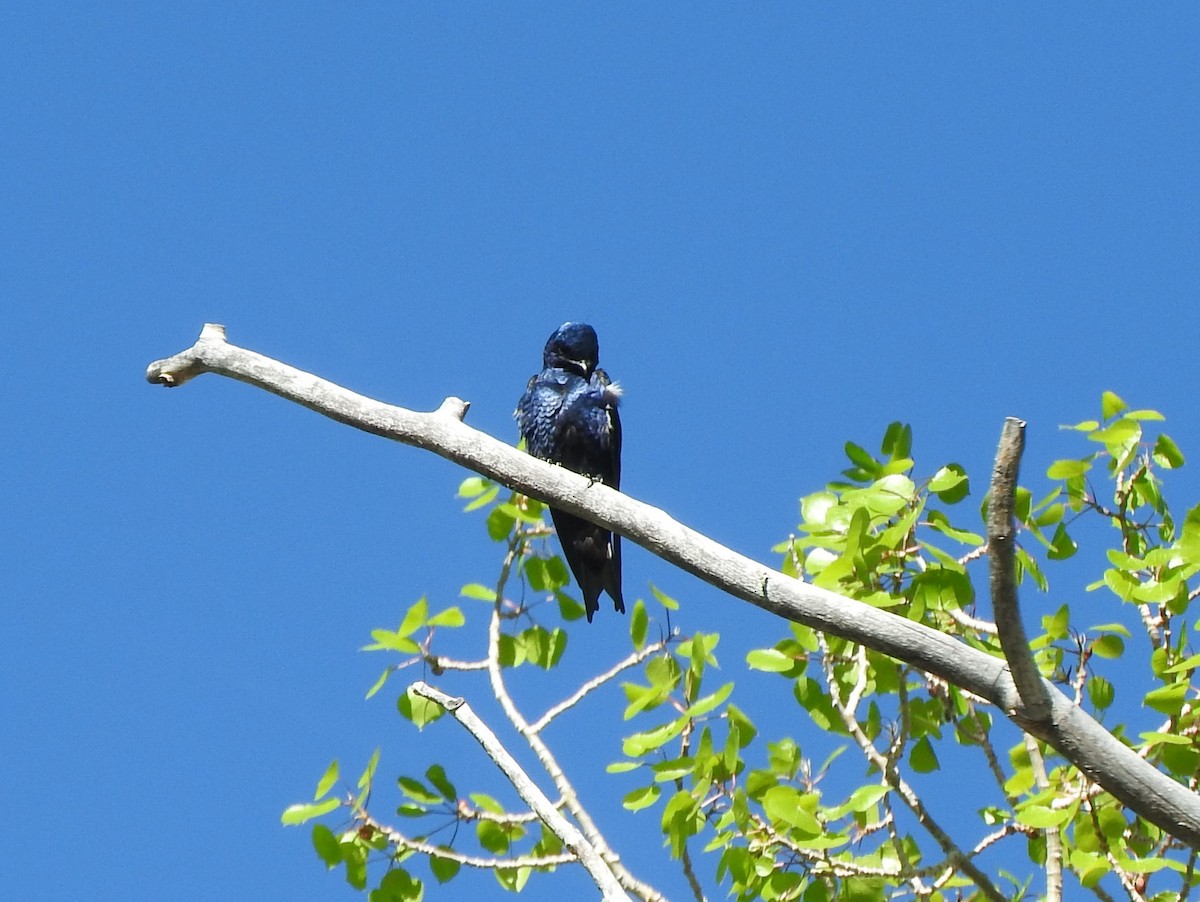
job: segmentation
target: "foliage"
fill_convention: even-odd
[[[630,612],[630,654],[534,721],[524,717],[508,691],[507,674],[520,667],[555,670],[568,650],[568,625],[584,612],[567,593],[567,570],[549,542],[543,505],[473,476],[459,488],[469,511],[485,511],[487,533],[507,550],[495,584],[467,583],[461,594],[485,605],[432,607],[424,597],[409,607],[396,630],[375,629],[369,648],[392,659],[368,695],[379,693],[399,670],[415,663],[436,675],[485,673],[507,716],[556,784],[560,803],[602,852],[609,850],[540,736],[546,724],[587,704],[598,685],[623,678],[624,716],[632,727],[609,771],[625,808],[658,820],[667,855],[679,861],[693,886],[718,884],[737,900],[880,900],[896,896],[1018,898],[1058,882],[1101,898],[1180,898],[1196,887],[1195,853],[1129,811],[1056,752],[1019,731],[990,704],[909,665],[793,623],[773,646],[749,651],[738,689],[717,670],[720,635],[670,629],[675,600],[651,590],[669,625],[654,642],[650,608],[639,600]],[[1162,475],[1185,462],[1173,440],[1151,429],[1163,417],[1104,393],[1100,418],[1069,426],[1087,444],[1083,457],[1054,461],[1045,494],[1018,489],[1018,576],[1023,586],[1047,593],[1049,568],[1074,556],[1086,527],[1090,554],[1103,564],[1086,603],[1061,604],[1029,632],[1041,672],[1147,759],[1195,791],[1200,760],[1193,672],[1200,664],[1190,640],[1194,579],[1200,567],[1200,506],[1174,517],[1163,494]],[[911,456],[912,430],[893,422],[875,453],[847,442],[844,477],[800,501],[800,526],[778,549],[785,572],[957,637],[966,644],[1000,657],[995,628],[979,614],[979,596],[986,594],[986,549],[965,470],[954,463],[920,472]],[[460,791],[439,763],[400,779],[398,817],[419,825],[459,823],[453,842],[433,842],[431,828],[405,834],[369,808],[378,752],[351,792],[338,798],[336,761],[321,778],[313,801],[287,809],[285,824],[340,815],[339,832],[318,820],[311,837],[318,856],[377,901],[422,899],[428,879],[449,883],[464,865],[490,868],[504,889],[520,891],[533,876],[575,860],[559,839],[526,810],[509,811],[488,793]],[[439,638],[488,615],[486,654],[465,662],[438,653]],[[737,701],[782,679],[790,690],[795,712],[756,723]],[[398,697],[398,711],[418,729],[432,725],[445,711],[406,688]],[[938,818],[956,799],[976,811],[976,835],[952,838]],[[801,714],[837,746],[818,764],[801,747]],[[631,895],[659,899],[654,890],[615,866]],[[1028,860],[1019,874],[1002,870],[1000,861]],[[367,878],[370,860],[386,862],[373,881]],[[1133,649],[1146,663],[1137,673],[1130,669]],[[428,862],[419,877],[414,855]]]

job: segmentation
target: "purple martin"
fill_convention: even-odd
[[[530,455],[554,463],[615,488],[619,488],[622,432],[617,407],[622,391],[598,365],[598,341],[595,330],[588,324],[567,322],[554,332],[545,344],[542,371],[531,378],[514,414]],[[569,513],[551,507],[550,513],[568,564],[581,590],[589,623],[599,607],[599,595],[606,590],[619,613],[625,611],[621,587],[620,536]]]

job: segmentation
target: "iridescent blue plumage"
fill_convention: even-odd
[[[598,341],[593,327],[580,323],[565,323],[548,339],[544,350],[542,371],[530,379],[515,413],[528,453],[619,489],[620,475],[621,429],[617,408],[621,390],[598,366]],[[571,514],[552,508],[551,513],[567,562],[579,585],[589,623],[598,607],[601,591],[608,592],[618,612],[625,612],[621,588],[620,537]]]

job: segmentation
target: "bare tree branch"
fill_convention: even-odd
[[[1024,708],[1025,717],[1042,723],[1049,717],[1051,706],[1046,687],[1030,649],[1020,614],[1016,584],[1014,508],[1020,460],[1024,445],[1025,422],[1009,416],[1005,422],[998,448],[992,479],[987,521],[990,580],[994,617],[1000,643]]]
[[[590,693],[611,680],[625,670],[664,650],[667,646],[667,641],[663,640],[646,646],[630,654],[604,672],[583,683],[572,695],[552,706],[536,721],[528,726],[530,733],[540,733],[554,719],[577,704]]]
[[[491,759],[496,763],[522,799],[579,859],[602,893],[604,900],[632,900],[620,885],[612,871],[575,825],[563,815],[528,776],[491,730],[473,711],[464,699],[450,696],[419,680],[411,686],[413,692],[437,704],[453,715],[477,740]]]
[[[535,868],[577,863],[578,859],[574,853],[568,852],[539,856],[487,857],[467,855],[448,847],[440,846],[422,839],[411,837],[396,829],[380,822],[360,811],[356,815],[356,820],[386,837],[390,844],[400,850],[410,850],[433,857],[447,859],[472,868],[487,869],[528,867]],[[537,816],[530,814],[531,820]]]
[[[500,483],[620,533],[656,555],[732,595],[779,616],[854,641],[939,676],[995,704],[1019,726],[1048,743],[1129,808],[1191,846],[1200,848],[1200,798],[1141,758],[1047,682],[1043,682],[1050,707],[1049,718],[1031,718],[1004,662],[918,623],[797,580],[747,558],[690,529],[659,510],[587,478],[536,459],[463,424],[467,403],[450,398],[434,413],[420,413],[378,402],[256,353],[226,343],[223,327],[207,326],[193,348],[149,365],[147,380],[172,387],[205,372],[213,372],[257,386],[353,427],[431,451]]]

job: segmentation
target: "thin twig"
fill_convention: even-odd
[[[1063,851],[1061,834],[1056,826],[1042,830],[1046,843],[1046,902],[1061,902],[1063,886]],[[1037,786],[1042,790],[1048,789],[1050,784],[1042,754],[1037,742],[1031,735],[1025,733],[1024,744],[1030,760]]]
[[[354,819],[386,837],[390,844],[401,850],[409,850],[434,857],[451,860],[472,868],[489,869],[527,867],[536,868],[575,863],[579,858],[572,852],[562,852],[552,855],[488,858],[464,854],[448,847],[440,846],[419,838],[411,837],[392,827],[382,824],[360,810]]]
[[[529,725],[528,729],[533,733],[539,733],[555,718],[575,705],[587,695],[629,668],[634,666],[667,647],[668,643],[665,639],[633,652],[603,673],[583,683],[572,695],[548,709],[538,720]]]
[[[969,614],[960,608],[950,607],[945,610],[959,625],[971,630],[989,635],[997,635],[998,631],[995,623]]]

